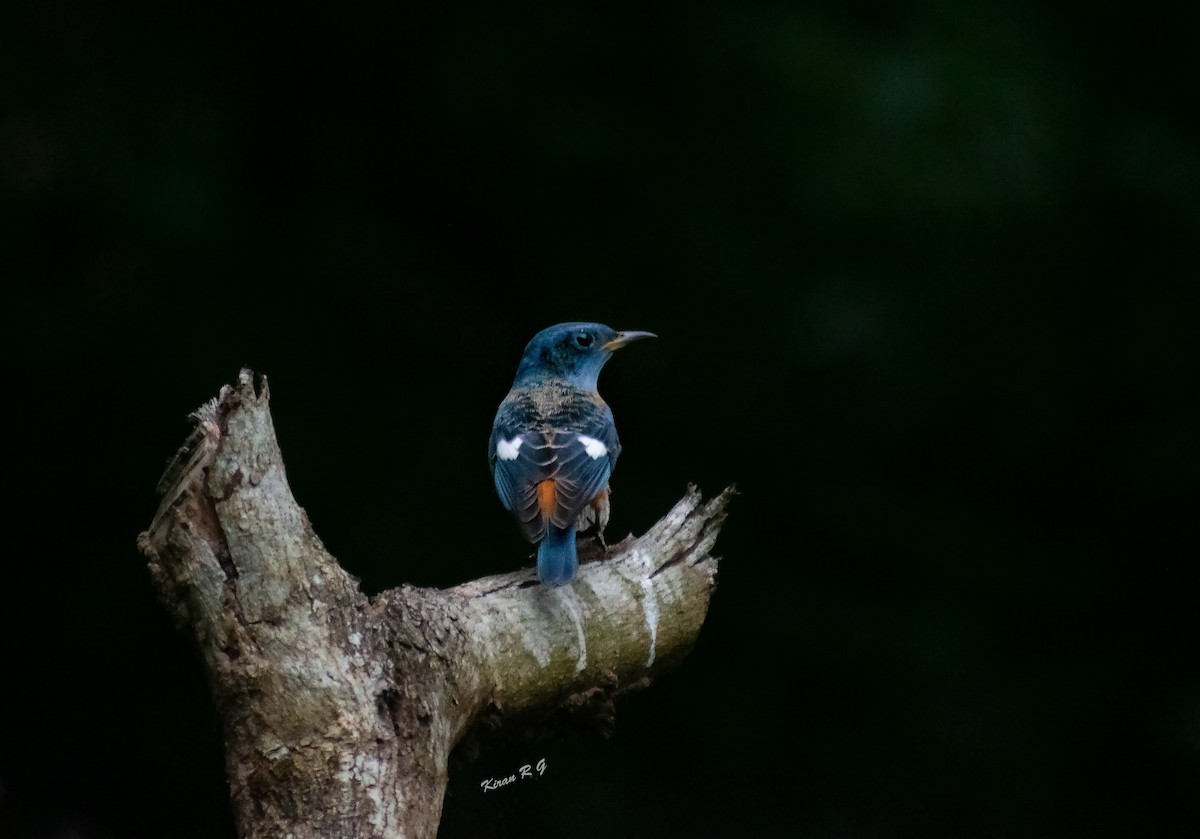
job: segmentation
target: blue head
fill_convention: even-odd
[[[536,334],[526,347],[516,374],[515,384],[527,384],[554,379],[562,379],[581,389],[594,390],[601,369],[615,350],[633,341],[655,336],[650,332],[636,331],[619,332],[599,323],[574,322],[555,325]]]

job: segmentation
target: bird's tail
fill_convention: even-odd
[[[548,586],[555,587],[564,585],[572,579],[578,567],[576,547],[576,532],[574,526],[563,529],[557,528],[550,523],[538,548],[537,563],[537,572],[542,583]]]

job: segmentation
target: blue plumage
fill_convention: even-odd
[[[548,586],[555,587],[568,583],[573,577],[578,567],[576,544],[576,530],[573,525],[564,529],[550,525],[538,547],[537,556],[537,572],[540,580]]]
[[[489,442],[489,461],[498,495],[506,508],[514,513],[528,541],[539,542],[537,569],[542,583],[556,587],[570,582],[578,566],[575,531],[579,526],[594,525],[601,533],[608,518],[608,482],[621,448],[611,411],[596,389],[599,372],[615,350],[632,341],[655,336],[646,332],[619,332],[597,323],[564,323],[538,332],[526,347],[511,390],[498,409]]]

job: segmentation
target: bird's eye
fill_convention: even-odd
[[[578,346],[585,349],[591,346],[594,340],[592,335],[588,333],[580,333],[575,337],[575,341]]]

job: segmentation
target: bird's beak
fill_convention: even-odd
[[[644,331],[625,331],[618,332],[615,338],[603,344],[603,350],[612,351],[620,348],[632,342],[647,338],[654,338],[658,336],[653,333]]]

